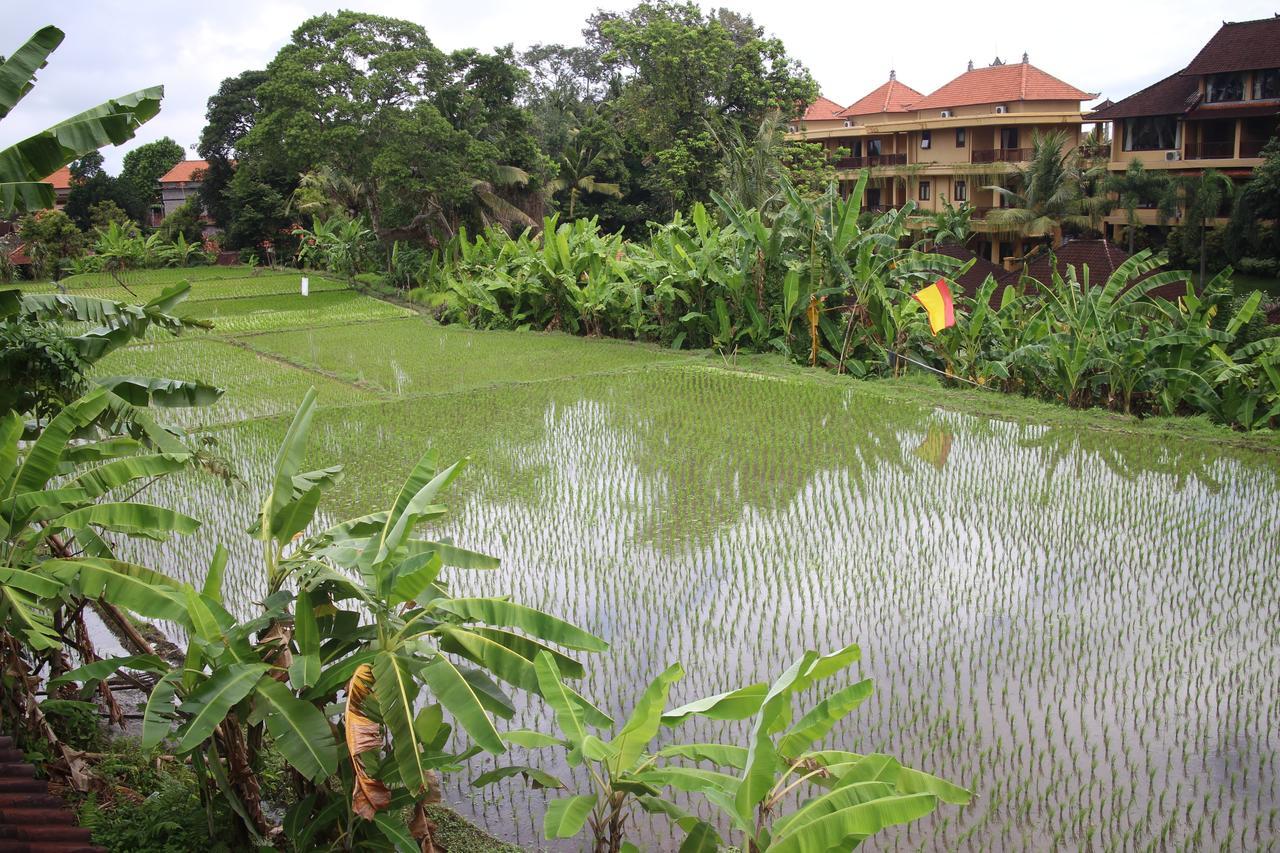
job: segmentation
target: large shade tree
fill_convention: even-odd
[[[807,70],[788,55],[781,40],[767,35],[750,17],[722,8],[705,13],[694,3],[645,2],[622,14],[599,12],[588,21],[587,40],[611,70],[616,93],[610,97],[617,126],[632,165],[632,182],[650,196],[643,213],[649,219],[663,219],[697,201],[706,201],[720,185],[722,150],[711,128],[730,127],[750,139],[771,110],[789,113],[817,97],[817,85]]]
[[[550,168],[530,133],[528,114],[515,103],[523,76],[508,49],[488,55],[471,49],[447,54],[437,48],[420,25],[392,18],[346,11],[314,17],[303,23],[260,76],[225,82],[216,103],[212,100],[202,149],[225,158],[234,149],[238,169],[287,200],[303,175],[328,167],[358,186],[364,214],[383,240],[413,238],[430,241],[436,234],[487,221],[526,222],[537,211],[538,187]],[[250,179],[237,176],[224,193],[225,198],[239,186],[242,196]]]

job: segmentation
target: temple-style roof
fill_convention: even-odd
[[[1224,22],[1218,31],[1200,51],[1182,73],[1192,76],[1258,69],[1280,68],[1280,15],[1269,18],[1240,22]]]
[[[1092,121],[1106,121],[1144,116],[1171,115],[1183,114],[1199,102],[1199,87],[1196,79],[1177,72],[1129,96],[1107,106],[1101,105],[1087,117]]]
[[[824,97],[820,96],[817,100],[807,106],[801,120],[810,121],[836,120],[843,109],[839,104]]]
[[[914,110],[934,109],[983,104],[994,104],[1018,101],[1089,101],[1097,95],[1077,89],[1030,64],[1023,55],[1025,60],[1019,63],[997,64],[980,68],[972,68],[910,106]]]
[[[889,80],[841,112],[839,117],[847,117],[885,113],[904,113],[909,111],[913,103],[923,97],[921,93],[896,79],[896,73],[891,70]]]

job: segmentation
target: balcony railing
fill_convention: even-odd
[[[1187,141],[1185,158],[1189,160],[1204,159],[1232,159],[1235,155],[1235,144],[1233,139],[1223,141],[1213,141],[1201,142]]]
[[[973,149],[971,162],[976,163],[1021,162],[1031,160],[1032,148],[1000,148],[998,149]]]
[[[836,169],[851,169],[872,167],[906,165],[906,153],[885,154],[843,158],[835,163]]]

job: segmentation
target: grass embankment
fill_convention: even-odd
[[[188,425],[222,423],[287,413],[309,385],[316,385],[326,405],[354,405],[532,381],[682,365],[768,376],[796,382],[840,383],[869,398],[895,404],[934,407],[984,417],[1056,427],[1148,437],[1165,445],[1194,440],[1270,455],[1280,454],[1280,435],[1273,431],[1242,433],[1198,417],[1134,417],[1099,409],[1076,410],[1057,404],[989,390],[945,386],[933,376],[915,368],[903,378],[859,381],[790,363],[780,356],[752,354],[730,359],[708,352],[678,352],[612,339],[588,339],[560,333],[481,331],[435,324],[393,297],[339,290],[340,282],[310,274],[311,297],[298,297],[301,271],[214,267],[185,270],[150,270],[125,283],[145,298],[184,278],[192,281],[193,294],[181,313],[214,321],[215,328],[166,345],[140,345],[110,359],[105,368],[115,372],[165,374],[211,382],[235,391],[211,409],[178,418]],[[128,300],[129,294],[107,276],[99,275],[68,278],[61,285],[74,292]]]

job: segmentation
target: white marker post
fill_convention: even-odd
[[[301,279],[301,295],[305,297],[309,295],[309,281],[308,277],[304,276]]]

